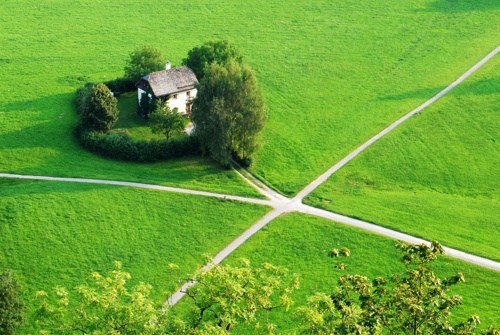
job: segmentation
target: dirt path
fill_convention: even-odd
[[[96,179],[74,178],[54,177],[44,176],[28,175],[12,174],[0,173],[0,178],[22,179],[64,182],[69,182],[90,184],[107,185],[130,187],[146,189],[163,191],[175,193],[186,194],[217,198],[242,202],[250,203],[267,206],[274,207],[278,205],[278,201],[251,198],[226,194],[222,194],[203,191],[192,190],[188,189],[149,184],[133,182],[117,181]]]
[[[408,243],[416,244],[420,244],[424,243],[430,245],[429,241],[403,233],[396,231],[374,224],[324,210],[302,204],[298,209],[299,212],[320,217],[336,222],[359,228],[376,234],[388,237]],[[451,257],[497,271],[500,271],[500,263],[492,260],[471,254],[455,249],[443,246],[445,251],[445,255]]]

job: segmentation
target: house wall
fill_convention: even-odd
[[[138,89],[138,102],[140,103],[142,96],[143,93],[145,93],[147,92],[139,88]],[[149,94],[150,99],[151,98],[151,94]]]
[[[179,92],[171,96],[168,102],[170,109],[173,110],[174,108],[178,108],[178,112],[181,114],[186,114],[186,104],[191,98],[191,100],[195,98],[197,93],[197,89],[191,89],[191,90]],[[188,99],[187,92],[190,92],[190,96]]]
[[[197,89],[191,89],[186,91],[182,91],[172,95],[168,101],[169,108],[172,110],[177,107],[179,114],[186,114],[186,103],[190,100],[194,99],[197,94]],[[145,91],[139,88],[138,87],[137,93],[138,91],[138,102],[140,103],[142,95]],[[190,92],[190,96],[187,95],[188,92]],[[148,95],[151,97],[151,94]]]

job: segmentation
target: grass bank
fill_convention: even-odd
[[[411,119],[370,148],[332,177],[306,200],[309,204],[356,217],[427,239],[436,239],[449,246],[500,261],[498,218],[500,211],[500,184],[498,180],[500,161],[498,114],[500,83],[500,59],[498,55],[484,68],[437,103]]]
[[[113,260],[123,261],[124,269],[132,273],[134,282],[142,281],[152,284],[155,289],[155,297],[159,302],[166,298],[166,292],[172,290],[178,283],[177,279],[183,279],[202,264],[206,255],[214,255],[267,211],[265,207],[195,196],[178,195],[161,192],[115,187],[66,183],[17,181],[0,179],[0,272],[4,269],[13,269],[20,278],[23,287],[25,300],[30,308],[36,290],[49,290],[57,285],[73,288],[87,279],[91,271],[107,272],[113,268]],[[168,268],[169,263],[177,264],[180,268],[174,272]],[[29,326],[26,334],[33,332]]]
[[[374,278],[378,276],[387,276],[405,269],[400,261],[401,255],[394,247],[395,241],[390,239],[322,219],[299,214],[290,214],[273,221],[263,230],[254,236],[231,256],[229,263],[242,257],[246,258],[256,265],[266,262],[285,267],[301,276],[301,288],[294,293],[295,306],[287,313],[277,310],[270,313],[270,321],[276,324],[279,334],[294,334],[300,324],[293,312],[297,307],[306,304],[307,298],[317,292],[331,292],[341,274],[359,274]],[[461,272],[465,275],[466,283],[455,286],[452,293],[463,295],[463,305],[455,310],[454,315],[455,320],[463,320],[473,314],[481,316],[482,326],[491,325],[499,326],[498,314],[500,310],[497,302],[500,298],[500,277],[497,272],[489,270],[443,256],[434,265],[436,273],[443,278]],[[351,250],[351,257],[341,260],[347,265],[344,273],[335,268],[336,260],[327,256],[331,249],[346,247]],[[241,329],[234,334],[252,334],[252,330]]]

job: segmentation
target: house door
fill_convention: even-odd
[[[186,103],[186,113],[188,117],[190,116],[191,104],[192,103]]]

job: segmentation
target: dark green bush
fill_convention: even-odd
[[[245,168],[249,167],[253,162],[253,159],[250,157],[244,158],[240,158],[237,154],[233,153],[232,155],[232,159],[238,163],[241,166]]]
[[[131,138],[128,134],[120,133],[102,133],[93,131],[89,131],[79,128],[77,131],[77,135],[82,145],[89,150],[105,157],[127,161],[144,162],[155,162],[175,158],[200,155],[200,150],[198,142],[195,137],[185,137],[168,141],[164,140],[138,141]]]
[[[116,78],[118,79],[111,80],[105,83],[113,93],[115,97],[117,97],[122,94],[128,92],[132,91],[136,89],[135,85],[136,83],[135,81],[127,78]]]
[[[100,83],[92,86],[87,97],[82,100],[83,104],[81,111],[80,118],[81,123],[85,129],[105,132],[111,129],[118,118],[117,99],[112,94],[108,87],[104,84]]]
[[[5,335],[15,335],[22,324],[24,320],[24,312],[25,306],[22,299],[21,288],[17,280],[13,275],[11,271],[6,271],[0,274],[0,334]]]
[[[87,84],[76,91],[76,96],[75,100],[76,108],[77,113],[81,115],[83,112],[86,107],[87,109],[88,103],[88,99],[90,95],[90,93],[94,85],[93,83],[87,83]]]
[[[149,97],[148,93],[144,92],[145,93],[142,93],[140,102],[137,107],[137,112],[139,116],[145,119],[148,119],[150,115],[153,111],[154,110],[157,103],[157,99],[154,97]]]

